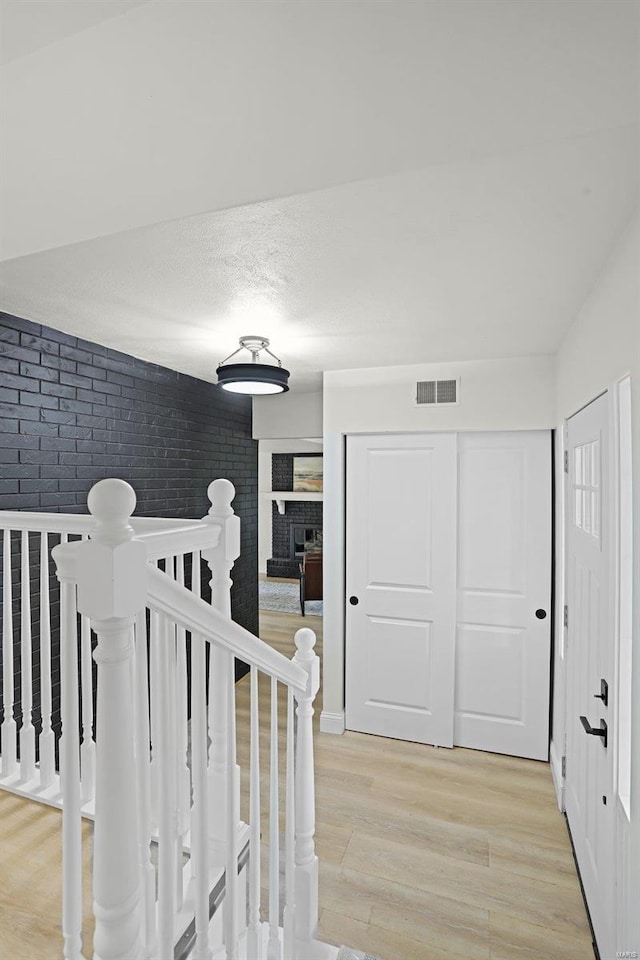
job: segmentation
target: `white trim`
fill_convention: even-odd
[[[552,741],[550,745],[550,765],[552,777],[557,799],[558,807],[561,812],[564,812],[564,779],[562,775],[562,760],[557,751],[556,744]]]
[[[320,717],[320,732],[336,735],[342,735],[345,731],[345,715],[344,711],[337,713],[322,711]]]

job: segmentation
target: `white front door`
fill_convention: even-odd
[[[455,606],[456,442],[453,434],[350,436],[347,442],[347,569],[346,724],[349,729],[414,741],[450,746],[453,742],[453,693]]]
[[[551,548],[551,439],[548,431],[460,434],[458,438],[458,593],[454,743],[462,746],[542,760],[548,760],[550,660]]]
[[[601,957],[614,956],[614,809],[612,762],[614,735],[613,637],[609,625],[610,534],[608,512],[610,491],[608,472],[608,402],[605,394],[568,421],[569,502],[567,513],[567,587],[568,613],[567,655],[567,725],[565,805],[579,869]]]
[[[548,757],[550,646],[551,477],[550,468],[551,442],[548,431],[508,433],[396,435],[349,437],[347,443],[346,722],[349,729],[447,746],[458,745],[540,759]]]

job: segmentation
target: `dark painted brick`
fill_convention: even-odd
[[[19,361],[0,354],[0,372],[4,374],[5,373],[17,374],[19,371]]]
[[[52,492],[58,492],[58,487],[59,481],[50,479],[48,480],[39,479],[37,480],[20,480],[20,492],[29,493]]]
[[[49,340],[45,340],[39,336],[28,333],[22,333],[20,337],[20,345],[26,348],[36,350],[40,353],[54,355],[58,355],[59,351],[59,345]]]
[[[10,343],[0,342],[0,355],[19,361],[38,363],[39,355],[36,351],[30,350]]]
[[[61,425],[59,428],[59,436],[63,438],[74,439],[90,439],[92,435],[92,431],[90,427],[70,426]]]
[[[52,340],[70,346],[76,346],[77,342],[76,338],[68,334],[46,327],[42,327],[42,336],[46,339]]]
[[[8,327],[18,332],[24,332],[37,335],[41,333],[41,328],[40,324],[14,316],[5,312],[0,312],[0,326],[4,327]]]
[[[101,392],[118,396],[121,394],[122,389],[120,385],[115,383],[97,380],[93,380],[93,389],[98,392]]]
[[[76,393],[76,388],[58,383],[41,382],[41,394],[50,395],[68,399],[75,399]]]
[[[92,384],[91,378],[86,376],[80,376],[74,373],[67,373],[65,372],[60,374],[60,383],[76,387],[86,388],[90,388]],[[90,370],[92,368],[85,368]]]
[[[44,367],[40,364],[36,365],[31,363],[26,363],[22,362],[20,365],[20,374],[25,377],[53,382],[57,382],[59,378],[59,374],[57,369],[50,367]]]
[[[85,402],[78,400],[60,399],[60,410],[68,412],[88,414],[92,414],[92,407],[91,403]]]
[[[31,465],[9,464],[3,463],[0,469],[0,474],[7,479],[27,479],[33,475],[33,469]],[[41,481],[37,480],[33,482],[39,483]],[[17,458],[17,450],[16,453],[16,460]]]
[[[4,404],[2,410],[3,417],[14,419],[19,418],[20,420],[25,419],[29,419],[37,421],[40,419],[40,411],[35,407],[27,407],[23,406],[18,403],[13,404]]]
[[[10,343],[19,344],[20,335],[18,331],[14,329],[8,327],[0,326],[0,341],[2,341]]]
[[[58,424],[74,425],[76,422],[76,414],[62,410],[58,411],[54,410],[43,409],[41,412],[41,420],[47,422]]]
[[[0,383],[3,387],[17,389],[15,390],[26,389],[33,389],[33,385],[32,381],[25,377],[13,374],[3,374],[0,378]]]
[[[20,433],[35,436],[58,436],[58,425],[40,421],[20,420]]]
[[[0,510],[14,510],[19,509],[24,510],[28,510],[39,506],[39,494],[15,494],[0,497]]]
[[[91,353],[77,348],[64,345],[60,345],[60,356],[65,359],[73,360],[79,362],[90,364],[92,359]]]
[[[60,357],[41,354],[41,364],[48,367],[53,367],[61,372],[74,373],[76,369],[76,361],[64,359]]]
[[[67,493],[41,493],[40,498],[41,507],[58,506],[70,505],[69,497]]]
[[[53,451],[45,451],[24,449],[20,451],[20,463],[43,464],[53,464],[58,462],[58,453]]]
[[[39,449],[43,450],[72,451],[75,449],[75,441],[71,439],[66,439],[43,437],[42,436]]]
[[[41,394],[37,394],[24,391],[20,391],[20,404],[24,406],[30,406],[54,409],[58,409],[58,400],[56,397],[42,396]]]
[[[107,380],[107,370],[96,366],[93,364],[91,365],[78,363],[77,366],[77,373],[83,377],[86,382],[78,385],[90,388],[92,384],[92,380]]]

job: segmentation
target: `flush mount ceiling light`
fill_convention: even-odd
[[[263,337],[253,336],[244,336],[239,339],[240,347],[217,367],[218,385],[230,392],[248,395],[260,395],[275,394],[288,391],[289,371],[282,367],[281,361],[268,349],[269,340]],[[244,363],[227,363],[245,348],[251,353],[251,361]],[[277,365],[259,362],[258,357],[262,350],[276,361]]]

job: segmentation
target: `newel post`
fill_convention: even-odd
[[[308,676],[307,688],[304,694],[296,693],[297,709],[297,727],[295,773],[295,873],[296,939],[301,957],[313,954],[300,952],[300,947],[311,942],[315,937],[318,920],[318,859],[315,853],[315,788],[313,734],[313,703],[319,687],[319,659],[314,650],[316,637],[312,629],[302,628],[295,633],[296,653],[292,661],[305,670]]]
[[[226,853],[228,784],[227,777],[228,753],[227,749],[228,729],[227,723],[229,678],[233,670],[233,656],[215,644],[211,646],[209,684],[209,733],[211,744],[209,763],[209,778],[212,815],[209,822],[213,856],[218,861],[223,861]],[[211,506],[204,521],[216,524],[221,531],[217,547],[202,551],[202,556],[208,564],[211,574],[212,607],[231,620],[231,570],[240,553],[240,518],[235,515],[231,503],[235,496],[235,488],[229,480],[223,478],[212,481],[207,491]],[[239,820],[239,809],[233,814]]]
[[[128,522],[137,501],[133,490],[124,480],[108,479],[96,484],[89,493],[88,508],[97,523],[90,540],[78,545],[77,590],[79,612],[90,617],[98,642],[94,655],[97,664],[96,765],[93,889],[95,922],[94,960],[138,960],[142,953],[142,915],[138,856],[136,776],[134,754],[134,723],[132,670],[134,618],[146,603],[146,553],[143,544],[133,541],[133,531]]]

